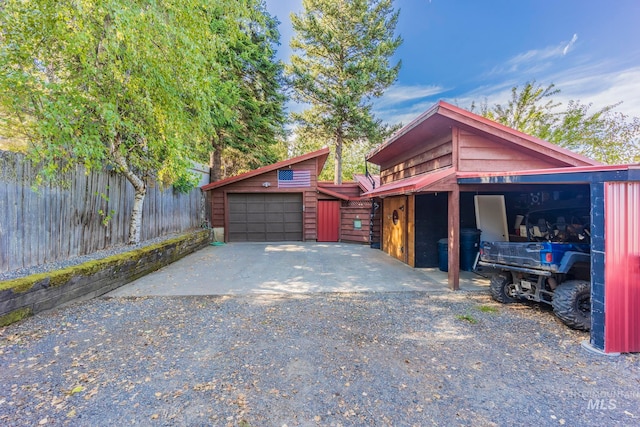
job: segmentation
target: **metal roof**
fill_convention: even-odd
[[[455,176],[455,170],[450,167],[431,172],[395,181],[388,184],[385,184],[376,189],[363,194],[366,197],[377,197],[398,195],[407,194],[428,190],[428,187],[444,179]]]
[[[360,187],[363,193],[369,192],[375,189],[380,187],[380,175],[370,175],[373,182],[364,174],[354,174],[354,179]]]

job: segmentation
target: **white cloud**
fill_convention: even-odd
[[[570,42],[564,47],[563,51],[563,55],[566,55],[573,46],[577,40],[578,38],[577,34],[574,34]]]
[[[374,102],[375,106],[379,109],[383,108],[387,106],[395,105],[427,98],[444,92],[446,89],[436,85],[415,85],[405,86],[397,84],[387,90],[382,97]]]
[[[556,75],[554,81],[557,87],[561,89],[558,99],[565,103],[569,100],[578,100],[583,103],[592,103],[595,109],[622,102],[615,110],[635,117],[640,117],[640,99],[638,92],[638,81],[640,81],[640,66],[617,69],[610,69],[608,64],[600,64],[589,68],[583,67],[569,70],[565,73]]]
[[[569,42],[564,41],[555,45],[545,47],[538,49],[534,49],[521,53],[510,58],[503,64],[495,67],[488,74],[493,77],[513,73],[539,73],[550,68],[553,64],[553,60],[565,56],[574,46],[578,38],[577,34],[574,34],[572,38]]]
[[[619,68],[617,64],[606,63],[587,66],[583,65],[544,75],[538,76],[537,83],[544,86],[552,83],[562,92],[553,96],[554,100],[561,102],[564,107],[570,100],[579,101],[584,104],[593,104],[593,110],[621,102],[623,103],[614,109],[629,116],[640,117],[640,98],[638,94],[638,81],[640,81],[640,66]],[[487,100],[490,106],[497,104],[505,104],[511,98],[511,89],[514,85],[520,87],[527,82],[511,79],[491,85],[487,85],[457,97],[458,104],[463,108],[468,108],[474,100],[477,103]]]
[[[552,83],[562,92],[553,96],[554,100],[562,103],[561,108],[566,106],[570,100],[579,101],[584,104],[592,104],[591,113],[606,106],[623,102],[614,109],[624,114],[635,117],[640,117],[640,96],[638,96],[638,81],[640,81],[640,66],[622,68],[619,64],[603,63],[577,66],[552,73],[538,76],[537,83],[545,86]],[[486,101],[490,106],[507,103],[511,96],[511,87],[516,86],[520,87],[527,82],[522,81],[515,77],[511,77],[492,84],[486,84],[468,92],[458,94],[453,98],[442,97],[444,100],[465,109],[469,109],[474,101],[477,105]],[[405,104],[399,104],[394,108],[376,108],[376,115],[389,124],[408,123],[432,106],[439,97],[433,97]]]

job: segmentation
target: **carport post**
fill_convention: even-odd
[[[460,203],[460,193],[459,188],[457,185],[454,190],[448,193],[448,284],[451,290],[459,290],[459,241],[460,213],[459,209]]]

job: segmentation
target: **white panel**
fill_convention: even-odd
[[[509,237],[504,197],[503,195],[475,195],[474,199],[477,228],[481,230],[481,240],[486,241],[508,241]]]

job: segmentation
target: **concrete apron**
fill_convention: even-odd
[[[350,292],[388,292],[413,291],[448,292],[447,274],[436,269],[414,269],[381,251],[365,245],[338,243],[289,242],[285,243],[232,243],[220,246],[209,246],[159,270],[109,293],[109,297],[138,296],[229,295],[287,293]],[[460,285],[462,290],[473,291],[488,290],[488,280],[476,274],[462,271]]]

